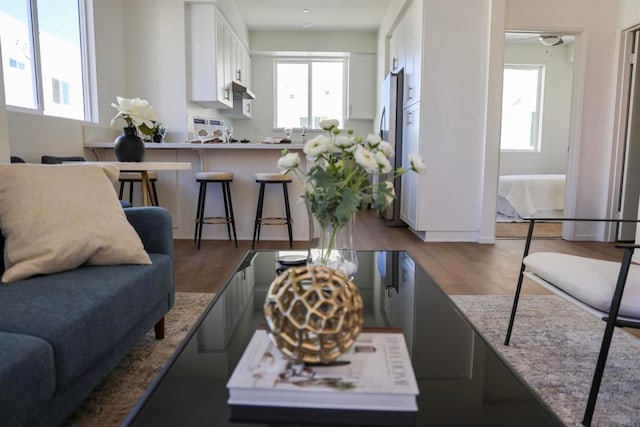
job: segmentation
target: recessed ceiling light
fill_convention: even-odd
[[[302,12],[304,13],[308,13],[311,11],[307,8],[303,9],[302,8]]]

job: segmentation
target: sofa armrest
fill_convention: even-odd
[[[172,220],[170,214],[165,208],[159,207],[132,207],[124,210],[128,220],[139,235],[146,251],[150,253],[160,253],[170,255],[173,259],[173,239]]]

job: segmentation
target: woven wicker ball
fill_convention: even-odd
[[[363,301],[357,286],[342,272],[323,266],[316,266],[291,267],[278,276],[271,284],[265,301],[264,310],[270,338],[283,354],[299,362],[314,363],[330,363],[351,347],[362,330],[363,320]]]

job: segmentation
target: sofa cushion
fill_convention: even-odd
[[[0,331],[0,425],[23,425],[46,404],[53,394],[55,389],[55,372],[53,350],[47,342],[39,338],[26,335],[10,333]]]
[[[54,348],[56,372],[56,388],[61,390],[105,354],[161,301],[169,297],[172,281],[165,278],[173,274],[171,256],[151,253],[153,264],[140,266],[129,265],[113,266],[89,266],[48,276],[38,276],[15,283],[0,286],[0,330],[37,336],[45,340]]]
[[[609,261],[557,253],[539,252],[528,255],[524,260],[527,269],[551,284],[584,303],[598,310],[606,313],[609,311],[620,268],[620,262]],[[620,316],[635,318],[640,318],[640,265],[631,264],[619,313]]]
[[[120,173],[115,165],[80,165],[0,164],[0,226],[6,239],[4,259],[5,271],[2,277],[3,282],[11,282],[39,274],[53,273],[75,268],[86,262],[93,265],[124,264],[149,264],[150,260],[139,237],[127,220],[115,191],[114,183]]]

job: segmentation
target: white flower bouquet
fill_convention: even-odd
[[[300,168],[300,154],[284,150],[276,165],[285,173],[293,173],[302,181],[304,188],[302,198],[322,229],[331,227],[332,231],[327,252],[331,252],[336,235],[362,205],[371,203],[375,209],[381,210],[389,206],[396,196],[391,180],[411,171],[421,174],[427,171],[424,162],[418,154],[410,154],[410,169],[400,168],[394,171],[389,159],[393,156],[394,150],[389,142],[381,140],[380,136],[371,134],[364,140],[359,136],[354,136],[351,130],[342,133],[337,120],[324,120],[319,125],[329,133],[315,137],[305,144],[303,151],[309,161],[306,172]],[[371,176],[377,174],[392,174],[390,179],[372,183]]]
[[[140,127],[143,132],[146,133],[143,128],[152,129],[157,119],[157,114],[155,109],[150,105],[148,101],[138,98],[129,99],[118,96],[117,99],[117,104],[112,102],[111,106],[117,109],[118,112],[111,121],[111,126],[119,117],[126,121],[127,127]]]

